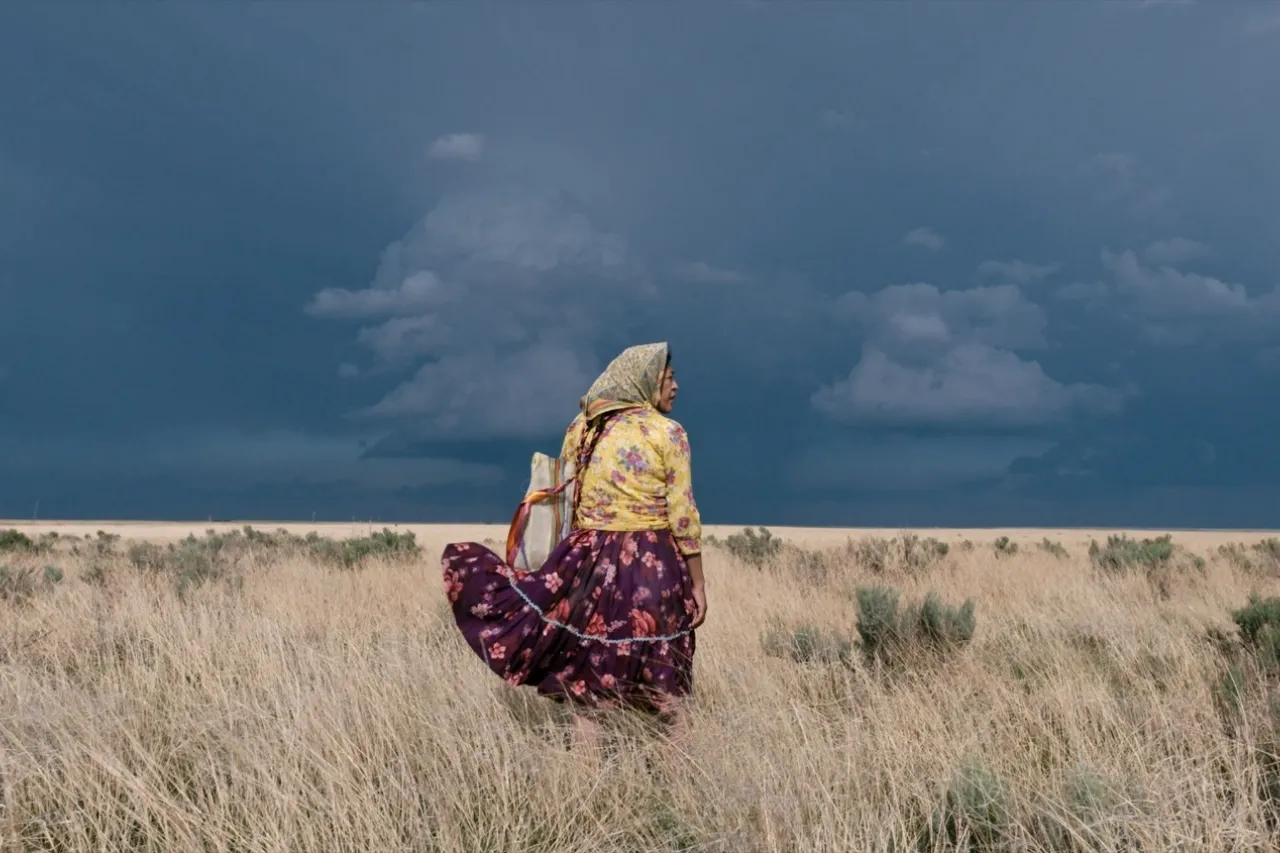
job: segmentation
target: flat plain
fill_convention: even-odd
[[[500,541],[501,526],[344,525],[202,524],[0,521],[0,563],[0,850],[101,851],[712,851],[1100,850],[1264,851],[1280,844],[1280,683],[1265,597],[1280,595],[1280,541],[1263,531],[845,530],[777,528],[763,545],[732,528],[711,528],[706,560],[710,615],[700,632],[690,730],[683,741],[624,716],[613,720],[602,756],[569,749],[565,722],[554,708],[498,681],[466,647],[452,624],[439,573],[439,552],[448,541]],[[876,657],[870,618],[876,588],[899,595],[899,654]],[[953,632],[925,630],[939,612]],[[971,626],[957,608],[973,601]]]
[[[310,533],[333,538],[364,536],[381,529],[413,533],[426,550],[440,551],[444,543],[459,541],[505,540],[507,526],[495,524],[385,524],[381,522],[317,523],[254,521],[217,522],[113,521],[44,521],[0,520],[0,529],[16,529],[32,537],[52,532],[67,536],[95,535],[99,529],[127,540],[170,542],[212,531],[224,533],[240,530],[247,525],[263,531],[286,530],[300,537]],[[1255,542],[1278,534],[1270,531],[1218,530],[1063,528],[1002,528],[980,529],[946,528],[912,528],[917,535],[951,543],[994,540],[1003,536],[1021,544],[1036,543],[1047,537],[1066,545],[1087,545],[1092,540],[1105,540],[1108,535],[1122,534],[1139,538],[1174,535],[1178,543],[1191,549],[1212,550],[1228,542]],[[806,547],[825,547],[867,537],[890,537],[902,532],[897,528],[833,528],[769,526],[773,534]],[[705,530],[710,536],[726,537],[742,530],[743,526],[708,525]]]

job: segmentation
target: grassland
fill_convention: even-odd
[[[465,647],[450,620],[438,573],[438,552],[448,540],[499,538],[498,528],[402,528],[384,534],[361,525],[253,533],[157,526],[16,526],[0,540],[0,850],[78,851],[707,851],[1109,850],[1272,851],[1280,840],[1280,703],[1275,700],[1280,610],[1264,600],[1280,593],[1280,543],[1260,545],[1266,534],[1175,533],[1172,541],[1114,540],[1101,531],[930,531],[917,540],[889,531],[777,531],[785,543],[720,530],[706,557],[711,614],[699,638],[691,732],[679,750],[632,719],[618,719],[602,760],[566,749],[565,722],[551,708],[503,685]],[[897,631],[894,656],[872,656],[875,618]],[[953,628],[940,639],[917,605],[930,594]],[[902,606],[888,616],[874,589],[896,591]],[[965,600],[973,601],[973,625],[956,616]]]

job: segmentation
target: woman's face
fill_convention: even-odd
[[[657,409],[663,414],[667,414],[672,411],[677,394],[679,386],[674,373],[674,368],[668,365],[663,375],[658,394]]]

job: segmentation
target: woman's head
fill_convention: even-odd
[[[663,414],[668,414],[672,411],[678,393],[679,385],[676,379],[674,369],[669,350],[666,361],[653,402],[656,409]]]
[[[647,404],[669,412],[677,386],[670,371],[670,351],[668,345],[664,342],[630,347],[618,355],[594,382],[579,404],[589,421],[605,413]]]

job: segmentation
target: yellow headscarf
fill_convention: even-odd
[[[593,383],[579,403],[587,423],[608,412],[654,404],[659,391],[669,356],[668,342],[632,346],[626,349],[613,360]]]

